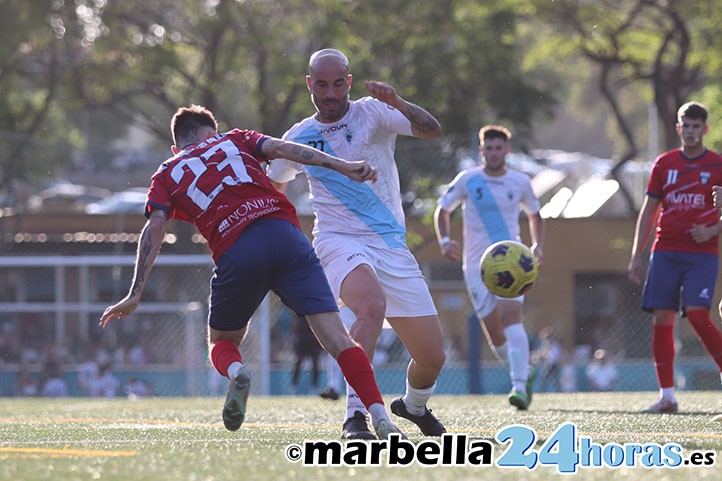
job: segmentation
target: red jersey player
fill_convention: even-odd
[[[651,253],[649,268],[642,296],[642,309],[653,313],[652,349],[660,391],[660,400],[642,411],[650,413],[672,413],[678,410],[674,386],[674,324],[682,293],[682,307],[691,325],[722,372],[722,334],[709,315],[718,269],[718,237],[722,229],[722,222],[713,201],[712,186],[722,184],[722,156],[704,148],[703,138],[708,130],[706,108],[698,102],[688,102],[678,109],[677,131],[681,140],[681,148],[664,153],[655,160],[643,205],[638,217],[628,272],[630,280],[639,283],[642,265],[641,255],[649,239],[656,220],[657,226]]]
[[[244,419],[250,386],[250,374],[243,364],[239,349],[251,316],[271,289],[300,316],[305,316],[322,345],[336,359],[349,384],[353,385],[368,408],[378,437],[383,438],[400,431],[389,419],[368,358],[362,348],[353,342],[340,320],[335,300],[318,259],[309,241],[300,229],[293,207],[285,196],[274,188],[259,163],[274,157],[290,158],[300,163],[333,169],[357,181],[375,181],[377,172],[364,161],[348,162],[303,145],[285,141],[248,130],[234,130],[218,134],[216,120],[209,110],[195,105],[178,109],[171,121],[175,156],[163,163],[152,179],[146,207],[147,222],[141,233],[135,266],[135,275],[130,291],[124,299],[106,309],[99,322],[105,328],[114,317],[122,318],[134,311],[139,304],[142,291],[163,240],[166,222],[173,218],[194,223],[207,240],[215,262],[209,309],[209,350],[211,361],[218,372],[231,380],[223,411],[224,424],[231,432],[239,429]]]

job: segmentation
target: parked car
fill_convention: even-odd
[[[146,202],[147,188],[132,188],[119,192],[115,193],[97,202],[90,203],[85,206],[85,212],[88,214],[114,214],[118,213],[127,214],[143,214]]]
[[[83,185],[74,184],[65,180],[58,180],[54,184],[30,198],[29,203],[31,211],[44,212],[83,212],[86,204],[98,202],[112,194],[109,190],[101,188]]]

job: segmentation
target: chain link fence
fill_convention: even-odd
[[[64,377],[70,395],[98,395],[86,377],[107,365],[117,383],[113,393],[120,396],[134,391],[133,383],[142,383],[155,395],[223,395],[226,383],[207,362],[206,329],[208,282],[213,272],[209,257],[201,255],[161,255],[146,288],[142,304],[136,313],[103,329],[96,323],[105,307],[121,298],[132,280],[132,256],[0,257],[0,395],[19,395],[18,377],[26,369],[41,385],[56,369]],[[651,359],[651,332],[649,315],[638,310],[639,288],[631,289],[623,273],[578,273],[574,275],[574,338],[571,344],[563,342],[561,334],[568,327],[539,318],[541,310],[531,291],[525,313],[534,363],[540,371],[536,387],[538,392],[591,390],[584,373],[596,349],[606,349],[619,370],[618,390],[656,390],[656,380]],[[451,278],[461,274],[457,266],[440,263],[422,263],[440,312],[444,330],[447,362],[438,382],[437,393],[504,393],[510,386],[505,365],[496,359],[471,312],[462,283]],[[313,365],[308,358],[302,364],[298,385],[291,384],[296,360],[295,316],[271,293],[256,313],[242,348],[244,360],[255,376],[254,389],[258,394],[317,394],[330,381],[326,368],[330,360],[324,352],[319,355],[319,382],[313,385]],[[679,389],[716,389],[720,383],[716,368],[685,321],[677,322],[677,382]],[[373,362],[383,393],[402,393],[409,355],[392,330],[384,330]]]
[[[141,306],[136,313],[103,329],[96,324],[104,308],[122,298],[130,287],[137,234],[146,220],[139,214],[85,215],[57,211],[51,214],[2,215],[0,224],[0,395],[42,394],[43,383],[52,375],[61,375],[70,395],[99,395],[101,390],[89,380],[106,366],[117,381],[108,380],[112,395],[224,395],[226,380],[217,375],[207,360],[206,329],[207,305],[212,265],[206,246],[192,226],[171,222],[165,245],[148,282]],[[546,221],[545,263],[539,282],[526,297],[525,320],[532,350],[532,360],[539,370],[536,391],[591,391],[585,372],[598,349],[607,350],[618,371],[617,390],[657,390],[651,354],[651,316],[639,310],[640,288],[629,284],[625,274],[635,219],[588,219],[583,222],[559,218]],[[402,174],[403,190],[415,188],[416,198],[407,198],[411,244],[429,285],[443,324],[447,361],[438,381],[438,394],[507,393],[510,383],[506,365],[495,358],[472,312],[459,266],[441,258],[428,219],[436,193],[434,185],[423,186],[419,176]],[[291,384],[296,358],[296,317],[271,294],[254,317],[241,352],[253,375],[256,394],[315,394],[329,383],[327,355],[321,352],[319,380],[314,386],[311,361],[304,359],[298,384]],[[719,389],[719,374],[687,322],[681,318],[677,324],[677,384],[679,389]],[[399,146],[400,164],[410,170],[414,162],[443,165],[430,170],[439,181],[449,182],[457,170],[449,168],[449,159],[473,158],[472,136],[435,143],[432,150],[413,143]],[[380,386],[385,394],[402,393],[409,355],[393,332],[384,330],[373,362]],[[302,223],[310,232],[310,217],[302,217]],[[455,236],[460,239],[460,220],[456,220]],[[305,201],[301,187],[294,201]],[[719,285],[713,305],[719,301]]]

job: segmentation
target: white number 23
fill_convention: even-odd
[[[229,140],[225,140],[206,152],[202,153],[200,157],[194,157],[183,160],[174,166],[171,172],[171,178],[179,184],[186,173],[190,173],[195,177],[188,188],[187,194],[195,204],[203,210],[206,210],[215,197],[224,189],[224,185],[236,185],[253,182],[241,157],[240,152],[235,144]],[[222,172],[228,165],[232,170],[232,175],[227,175],[207,194],[200,189],[198,185],[199,178],[208,170],[208,166],[203,160],[208,161],[210,157],[222,151],[226,155],[224,160],[216,164],[217,171]]]

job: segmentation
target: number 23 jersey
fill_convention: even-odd
[[[261,150],[262,143],[269,137],[255,131],[235,129],[225,133],[218,134],[200,143],[188,147],[163,163],[151,179],[146,208],[146,217],[155,209],[161,209],[168,213],[168,217],[194,223],[207,241],[215,261],[232,245],[244,229],[254,221],[263,218],[279,218],[287,220],[300,228],[294,207],[283,194],[276,190],[259,163],[267,160]]]

